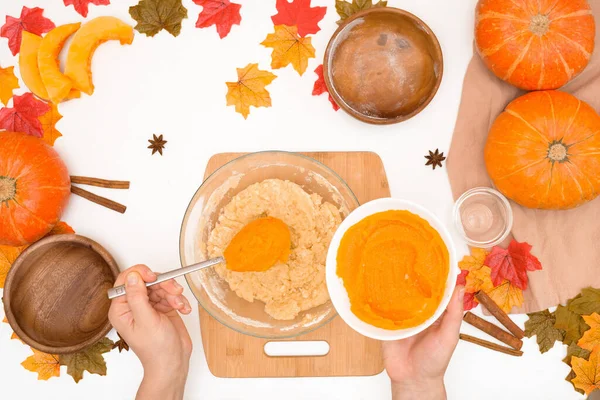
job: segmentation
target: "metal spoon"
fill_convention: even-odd
[[[177,269],[158,275],[156,280],[152,282],[146,283],[146,288],[168,280],[172,279],[203,269],[216,265],[225,261],[223,257],[219,257],[217,258],[205,261],[182,268]],[[126,291],[125,285],[110,288],[107,292],[109,300],[125,295]]]

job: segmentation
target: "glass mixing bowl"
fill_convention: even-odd
[[[207,178],[194,195],[186,211],[180,233],[180,255],[182,266],[187,266],[208,259],[206,248],[207,240],[217,221],[224,207],[236,194],[255,183],[274,178],[291,181],[299,185],[309,194],[316,193],[326,201],[336,205],[341,210],[342,220],[360,204],[348,185],[333,171],[314,159],[295,153],[273,151],[253,153],[240,157],[224,165]],[[213,317],[224,325],[241,333],[263,338],[278,339],[293,337],[307,333],[324,325],[337,315],[331,301],[300,313],[294,320],[286,321],[275,320],[264,311],[264,303],[260,301],[249,302],[237,296],[228,285],[211,267],[185,276],[188,284],[201,306]]]

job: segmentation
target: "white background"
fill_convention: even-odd
[[[258,44],[274,29],[269,16],[275,14],[275,0],[239,0],[243,22],[221,41],[214,27],[198,30],[194,25],[201,7],[183,0],[189,14],[177,39],[164,31],[152,38],[137,33],[131,47],[108,42],[97,50],[93,63],[95,94],[59,105],[64,118],[57,126],[64,136],[55,145],[73,174],[132,181],[130,191],[93,190],[129,206],[124,216],[73,196],[64,218],[78,233],[98,240],[113,254],[123,269],[137,263],[146,263],[159,272],[179,267],[178,242],[180,225],[187,204],[202,181],[205,166],[212,153],[274,149],[297,151],[322,150],[373,150],[384,160],[393,196],[415,201],[430,209],[451,226],[452,199],[445,169],[430,170],[423,157],[431,149],[448,152],[459,103],[464,72],[472,55],[473,17],[476,0],[389,0],[389,5],[412,11],[432,27],[441,42],[445,58],[445,74],[439,93],[424,112],[403,124],[381,127],[366,125],[332,109],[326,96],[311,97],[312,87],[328,40],[336,27],[334,0],[313,0],[313,5],[328,6],[327,14],[320,24],[322,30],[312,37],[318,58],[310,60],[307,72],[301,77],[290,67],[274,71],[278,77],[268,88],[274,105],[270,108],[252,109],[247,121],[225,104],[226,81],[236,81],[236,69],[259,61],[261,69],[269,69],[270,50]],[[570,370],[561,360],[567,352],[562,344],[541,356],[534,340],[529,338],[524,345],[525,357],[514,358],[460,342],[445,377],[449,399],[581,399],[564,378]],[[389,399],[389,381],[385,373],[375,377],[302,379],[216,379],[208,370],[202,348],[196,305],[193,313],[184,318],[195,345],[185,399]],[[19,365],[32,352],[18,341],[9,339],[11,332],[9,325],[0,323],[0,399],[133,399],[143,372],[135,354],[112,352],[105,356],[108,364],[108,376],[88,375],[76,385],[63,366],[60,377],[42,381]],[[7,15],[18,16],[23,5],[45,7],[45,15],[58,24],[83,20],[71,7],[64,7],[61,0],[0,0],[0,22]],[[90,6],[89,18],[112,14],[134,24],[127,11],[138,0],[113,0],[110,6]],[[153,133],[163,134],[168,141],[163,158],[149,153],[147,140]],[[0,64],[4,67],[17,64],[17,58],[10,55],[6,39],[0,39]],[[463,333],[484,335],[464,325]],[[468,249],[458,240],[460,256]]]

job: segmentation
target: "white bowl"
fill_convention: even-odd
[[[446,308],[449,302],[456,284],[456,279],[460,271],[458,267],[455,246],[447,229],[435,215],[426,209],[414,203],[405,200],[390,198],[385,198],[369,202],[355,209],[342,223],[333,236],[328,252],[326,263],[326,282],[331,300],[336,310],[345,322],[358,333],[371,338],[383,341],[404,339],[416,335],[430,326],[439,318]],[[342,238],[348,229],[369,215],[390,210],[406,210],[418,215],[427,221],[440,235],[448,249],[450,265],[444,295],[435,313],[423,323],[415,327],[396,330],[389,330],[373,326],[359,319],[351,310],[349,297],[342,280],[337,274],[337,253]]]

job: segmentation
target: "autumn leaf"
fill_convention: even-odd
[[[316,34],[320,29],[318,23],[324,18],[327,7],[311,7],[311,0],[293,0],[290,2],[287,0],[276,0],[276,8],[278,13],[272,16],[273,25],[297,26],[299,36],[304,37],[309,34]]]
[[[570,301],[568,306],[570,310],[580,315],[590,315],[594,313],[600,314],[600,289],[595,289],[591,287],[583,289],[580,295]]]
[[[14,74],[14,68],[12,65],[11,67],[3,68],[0,67],[0,101],[6,106],[13,95],[13,90],[20,87],[17,78]]]
[[[465,287],[465,291],[471,293],[475,293],[482,290],[488,294],[494,287],[490,279],[491,269],[485,265],[480,268],[469,272],[465,279],[466,281]]]
[[[238,82],[226,82],[228,89],[226,97],[228,106],[234,105],[236,112],[241,113],[246,120],[250,111],[249,106],[260,107],[271,107],[271,102],[270,93],[264,88],[269,84],[277,77],[270,72],[258,69],[258,64],[249,64],[244,68],[237,68]]]
[[[456,285],[465,286],[466,284],[466,277],[469,273],[469,271],[465,270],[461,270],[461,272],[457,277]]]
[[[323,65],[321,64],[314,71],[317,75],[317,79],[314,84],[313,89],[312,96],[318,96],[327,92],[329,101],[335,111],[338,111],[340,107],[337,104],[329,92],[325,83],[323,72]]]
[[[32,93],[26,93],[20,96],[14,96],[12,109],[7,107],[0,109],[0,129],[4,129],[8,131],[20,132],[37,137],[43,137],[43,130],[42,125],[38,118],[50,110],[50,106],[44,102],[35,98]]]
[[[471,293],[465,292],[463,300],[463,303],[464,311],[468,311],[478,306],[479,303],[475,297],[475,293]]]
[[[94,374],[102,375],[102,376],[106,375],[106,363],[102,354],[106,353],[112,350],[114,343],[113,341],[107,338],[103,338],[103,339],[79,352],[70,354],[64,354],[59,356],[60,365],[67,365],[67,373],[72,376],[77,384],[83,377],[84,370]]]
[[[484,266],[483,264],[488,253],[485,249],[473,248],[470,255],[465,256],[459,263],[459,268],[462,269],[458,279],[464,278],[464,284],[461,280],[461,284],[465,286],[465,293],[463,302],[465,311],[471,310],[477,306],[478,302],[475,297],[475,293],[484,287],[491,290],[493,286],[489,277],[490,271],[488,267],[482,271],[480,271]],[[471,273],[476,271],[478,272],[471,275]]]
[[[600,347],[597,347],[591,352],[589,360],[573,356],[571,361],[574,372],[576,376],[572,381],[575,387],[584,391],[587,396],[593,391],[600,388]]]
[[[236,3],[232,3],[228,0],[192,0],[198,5],[202,6],[203,10],[199,15],[196,25],[197,28],[204,28],[215,25],[220,38],[222,39],[228,35],[233,25],[240,25],[241,21],[240,9],[241,5]]]
[[[24,344],[24,342],[19,338],[17,334],[13,331],[13,333],[11,335],[10,339],[13,340],[18,340],[22,343]]]
[[[43,135],[42,137],[45,142],[52,146],[54,145],[56,139],[63,135],[57,130],[55,124],[63,117],[58,111],[56,104],[52,103],[48,112],[40,116],[39,120],[42,126]]]
[[[151,37],[155,35],[163,29],[175,36],[180,35],[182,19],[187,18],[187,10],[182,4],[182,0],[141,0],[137,5],[129,8],[129,12],[132,18],[138,22],[135,28],[137,31]]]
[[[564,338],[565,332],[554,327],[556,319],[554,313],[550,313],[548,309],[543,311],[528,314],[529,319],[525,323],[525,336],[530,337],[537,336],[537,343],[541,353],[545,353],[551,349],[556,341],[562,342]]]
[[[492,269],[492,282],[497,286],[505,279],[509,280],[514,286],[526,291],[528,282],[527,271],[541,270],[542,268],[540,261],[530,253],[532,246],[527,243],[522,243],[512,240],[507,249],[503,249],[497,246],[493,248],[490,254],[486,257],[485,264]]]
[[[484,262],[486,257],[489,253],[484,249],[476,248],[471,248],[471,254],[463,257],[463,258],[459,263],[459,267],[461,270],[472,271],[476,270],[484,266]]]
[[[556,321],[554,327],[565,331],[565,335],[563,343],[567,345],[570,345],[579,341],[583,335],[589,328],[581,316],[569,310],[567,306],[559,305],[555,311]]]
[[[130,348],[127,342],[123,339],[121,335],[117,332],[117,334],[119,338],[119,340],[113,344],[113,349],[118,348],[120,354],[123,350],[128,351],[129,351]]]
[[[60,377],[60,367],[58,355],[48,354],[38,351],[32,348],[34,354],[21,363],[24,368],[32,372],[37,372],[38,376],[38,380],[47,380],[53,377]]]
[[[296,26],[276,25],[274,33],[267,35],[267,38],[260,44],[273,49],[271,57],[272,57],[271,67],[274,69],[279,69],[291,64],[296,71],[301,75],[304,73],[308,65],[308,58],[315,58],[315,50],[311,43],[311,38],[302,38],[298,35]]]
[[[335,4],[336,10],[340,17],[340,20],[336,23],[340,24],[346,19],[352,15],[356,13],[370,8],[381,7],[387,7],[387,1],[383,0],[378,1],[377,3],[373,4],[372,0],[354,0],[350,3],[346,1],[342,0],[336,0]]]
[[[111,1],[107,0],[63,0],[65,5],[66,6],[73,5],[75,9],[78,13],[84,17],[87,17],[89,4],[100,5],[109,5]]]
[[[572,362],[572,357],[576,357],[583,358],[587,360],[588,360],[591,353],[591,351],[584,349],[580,347],[577,344],[573,343],[567,347],[567,355],[562,361],[571,367],[572,365],[571,360]]]
[[[591,328],[585,332],[582,337],[577,343],[577,345],[584,349],[591,351],[597,346],[600,346],[600,315],[596,313],[589,316],[583,316],[584,322]]]
[[[489,291],[487,289],[483,289],[495,303],[499,305],[502,310],[506,313],[509,313],[513,307],[521,307],[524,301],[523,294],[522,290],[513,285],[510,281],[506,280],[500,285],[495,287]]]
[[[75,232],[71,226],[66,223],[62,221],[59,221],[46,236],[49,236],[63,234],[71,234],[75,233]]]
[[[5,24],[0,29],[0,36],[8,39],[8,44],[12,54],[15,55],[19,53],[22,37],[22,31],[24,30],[40,36],[44,33],[48,32],[55,27],[54,23],[48,19],[42,16],[44,10],[38,7],[30,8],[24,6],[21,11],[20,18],[15,18],[7,15]]]

